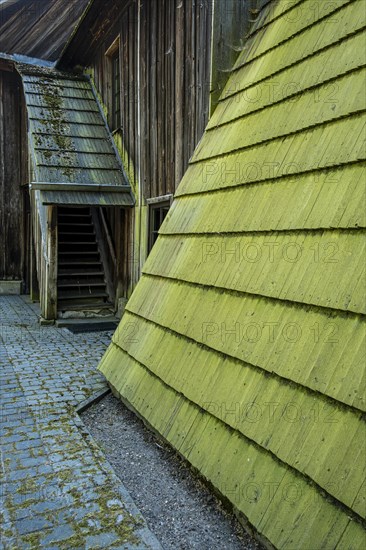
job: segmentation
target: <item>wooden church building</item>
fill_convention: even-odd
[[[365,379],[365,115],[366,19],[365,0],[91,0],[70,27],[71,35],[55,58],[5,48],[0,63],[0,292],[28,292],[39,301],[43,318],[51,322],[66,315],[97,315],[124,310],[124,315],[100,366],[115,394],[192,465],[268,548],[288,550],[363,550],[366,546]]]
[[[142,266],[157,237],[159,228],[169,209],[176,189],[227,80],[228,72],[244,44],[243,31],[248,32],[261,2],[213,2],[206,0],[161,0],[154,2],[147,0],[95,0],[88,3],[82,15],[76,11],[73,31],[66,41],[58,23],[54,45],[47,25],[59,4],[50,2],[50,14],[35,23],[38,40],[36,47],[27,34],[15,44],[9,29],[19,20],[14,14],[4,26],[0,67],[0,222],[3,229],[0,239],[0,293],[30,293],[32,298],[40,301],[42,319],[51,321],[64,316],[101,316],[121,312],[140,276]]]

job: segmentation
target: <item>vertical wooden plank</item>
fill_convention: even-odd
[[[47,320],[53,320],[57,318],[57,268],[58,248],[57,225],[57,206],[47,206],[47,262],[43,280],[45,300],[44,303],[44,318]]]
[[[133,90],[132,104],[133,108],[134,130],[134,156],[136,183],[140,173],[141,168],[140,165],[140,150],[139,143],[141,138],[140,134],[139,113],[140,92],[139,87],[139,69],[140,57],[138,60],[139,46],[138,42],[139,38],[139,0],[135,0],[134,5],[133,23],[134,33],[133,62],[134,67],[133,76],[133,81],[134,85]]]
[[[183,175],[183,169],[184,165],[183,156],[183,138],[184,132],[183,128],[184,110],[183,100],[185,83],[184,80],[184,14],[185,10],[183,0],[176,0],[175,21],[175,85],[176,89],[175,94],[175,152],[174,156],[175,170],[175,188],[177,187]]]
[[[0,70],[0,227],[5,228],[4,214],[5,210],[4,197],[4,191],[5,185],[4,181],[5,175],[4,171],[5,169],[5,160],[4,127],[4,90],[5,86],[4,77],[4,73]],[[0,279],[5,279],[5,264],[4,260],[5,256],[5,246],[4,229],[0,235]]]
[[[190,152],[192,116],[192,53],[191,49],[192,43],[192,39],[193,11],[195,0],[191,0],[187,5],[185,24],[185,65],[184,63],[185,76],[184,115],[184,132],[183,136],[184,158],[184,171],[188,163],[190,156]]]
[[[151,19],[150,20],[151,29],[150,36],[150,43],[149,45],[151,54],[150,57],[150,80],[149,84],[151,92],[150,93],[149,117],[150,129],[151,171],[151,188],[150,190],[151,196],[156,196],[157,192],[158,170],[157,171],[158,162],[157,123],[157,35],[157,6],[156,1],[150,4],[151,9],[150,14]]]
[[[20,76],[14,71],[0,71],[0,220],[1,224],[0,243],[0,279],[9,280],[23,280],[25,254],[24,231],[25,226],[22,184],[22,179],[25,169],[26,156],[23,152],[24,146],[22,101]]]
[[[175,58],[174,54],[175,48],[174,40],[175,34],[175,2],[169,2],[169,6],[170,8],[168,20],[169,38],[169,54],[168,58],[169,64],[168,76],[169,88],[167,105],[168,103],[169,120],[168,143],[169,141],[168,150],[169,175],[168,184],[165,190],[165,194],[170,193],[174,193],[175,189],[175,177],[174,156],[175,142],[176,138],[175,133],[175,118],[174,114],[175,100],[175,94],[176,90],[175,83],[175,65],[174,67]]]
[[[140,164],[141,170],[140,175],[144,197],[150,197],[150,175],[149,171],[150,159],[149,136],[149,88],[147,84],[148,80],[148,54],[148,29],[147,25],[149,6],[148,2],[141,2],[141,10],[140,49],[140,99],[141,105],[140,128],[141,133],[140,138],[140,151],[141,155]]]
[[[156,114],[157,140],[156,158],[157,168],[157,178],[155,190],[155,196],[159,196],[162,195],[162,179],[165,156],[165,149],[162,147],[163,143],[162,139],[163,127],[166,122],[164,119],[164,101],[165,97],[164,84],[164,56],[163,58],[165,32],[164,27],[164,17],[166,4],[165,0],[161,0],[162,4],[158,5],[160,9],[156,9],[157,26],[156,37],[156,47],[157,51],[156,64]]]
[[[118,301],[124,294],[124,290],[123,285],[124,281],[123,262],[124,258],[123,243],[122,239],[123,237],[123,228],[122,209],[119,207],[114,207],[114,222],[112,227],[114,227],[114,239],[116,255],[116,281],[114,281],[116,291],[115,292],[116,303],[116,307],[118,307]]]
[[[213,3],[209,1],[204,2],[200,1],[197,21],[198,29],[197,33],[198,37],[196,44],[197,74],[197,87],[196,112],[198,113],[196,117],[195,139],[196,145],[202,136],[208,121],[209,115],[210,87],[211,60],[212,16]]]
[[[39,286],[38,282],[36,258],[35,245],[34,241],[35,239],[33,225],[31,222],[30,233],[30,244],[29,242],[30,250],[30,299],[34,302],[39,301],[40,297]]]
[[[126,14],[121,21],[121,61],[122,65],[121,80],[121,85],[122,101],[121,105],[122,119],[122,128],[123,142],[128,152],[129,148],[129,124],[130,122],[128,118],[128,97],[129,76],[128,53],[128,30],[126,20]]]
[[[23,185],[22,189],[23,201],[24,209],[23,207],[24,217],[24,225],[23,230],[24,238],[23,253],[24,257],[23,274],[23,292],[29,295],[30,289],[31,265],[31,251],[32,247],[31,224],[31,216],[29,195],[29,191],[27,187]]]
[[[161,100],[160,131],[159,147],[162,154],[158,156],[161,160],[158,193],[160,197],[165,194],[166,185],[166,181],[168,177],[167,164],[167,137],[169,121],[167,107],[168,86],[167,77],[167,47],[168,37],[167,20],[168,2],[164,0],[163,9],[160,14],[160,20],[161,30],[159,34],[160,38],[159,41],[161,45],[160,50],[161,83],[160,96]]]
[[[196,104],[197,88],[196,71],[197,63],[196,54],[198,53],[196,49],[197,6],[199,4],[199,0],[193,0],[192,11],[190,46],[191,67],[190,104],[190,122],[189,145],[189,159],[192,155],[195,147],[195,140],[196,136],[195,132],[196,122]]]
[[[135,71],[133,51],[134,49],[133,16],[133,5],[126,11],[126,48],[128,74],[126,84],[126,114],[127,126],[123,129],[128,135],[127,149],[129,154],[130,161],[134,161],[134,147],[135,121],[133,115],[132,103],[133,99],[133,91],[135,80],[135,76],[134,71]]]

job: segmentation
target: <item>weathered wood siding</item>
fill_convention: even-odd
[[[242,30],[249,28],[249,15],[253,6],[257,6],[259,0],[159,0],[94,0],[78,31],[65,50],[59,65],[62,69],[85,68],[89,69],[106,110],[110,125],[116,123],[112,114],[112,59],[119,39],[121,98],[120,127],[113,133],[136,198],[136,208],[126,216],[128,227],[125,253],[128,277],[124,284],[128,294],[140,277],[141,268],[148,254],[149,199],[174,194],[188,166],[189,160],[202,136],[209,119],[211,104],[210,91],[216,92],[224,85],[244,40]],[[216,10],[216,4],[225,3]],[[212,54],[217,60],[212,64]]]
[[[25,226],[26,222],[24,213],[25,207],[25,190],[21,187],[27,180],[26,171],[27,167],[26,144],[26,135],[24,125],[24,113],[20,78],[16,73],[8,70],[0,71],[0,229],[0,280],[20,280],[24,279],[25,251]]]
[[[179,1],[163,0],[159,3],[146,1],[142,3],[141,22],[141,139],[141,171],[146,197],[159,196],[174,192],[188,165],[188,161],[203,133],[208,120],[209,108],[211,41],[211,3],[206,1]]]
[[[103,3],[103,11],[88,14],[85,25],[89,30],[70,47],[64,60],[66,64],[80,63],[92,68],[96,85],[104,103],[109,104],[111,80],[108,69],[109,59],[105,54],[115,38],[120,36],[122,114],[120,132],[126,152],[129,173],[142,184],[144,197],[148,198],[173,193],[187,168],[189,159],[207,124],[209,112],[211,50],[212,3],[207,0],[140,0],[140,10],[138,0],[133,0],[124,6],[111,0]],[[80,54],[81,40],[83,40],[83,50]],[[140,101],[140,116],[138,107]]]
[[[243,50],[246,41],[246,37],[249,32],[252,25],[258,17],[260,4],[259,0],[216,0],[214,10],[212,52],[211,100],[211,112],[213,112],[217,105],[221,94],[225,86],[230,75],[230,72],[239,54]]]

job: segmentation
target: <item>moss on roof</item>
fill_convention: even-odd
[[[116,393],[197,468],[274,547],[284,549],[365,549],[365,407],[365,154],[364,145],[365,105],[365,0],[322,2],[314,0],[299,0],[292,2],[271,2],[264,7],[239,59],[204,136],[196,150],[137,287],[126,308],[126,313],[100,366]]]
[[[112,142],[111,136],[93,91],[91,82],[85,76],[78,76],[53,69],[34,67],[18,63],[17,67],[22,77],[23,82],[31,136],[30,144],[35,170],[35,181],[49,183],[128,184]]]

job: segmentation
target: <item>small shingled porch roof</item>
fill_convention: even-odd
[[[86,76],[77,76],[50,69],[17,63],[17,68],[23,82],[29,125],[29,146],[32,163],[32,176],[31,189],[40,192],[40,199],[42,204],[66,204],[102,206],[133,206],[134,202],[129,183],[103,113],[90,81]]]

